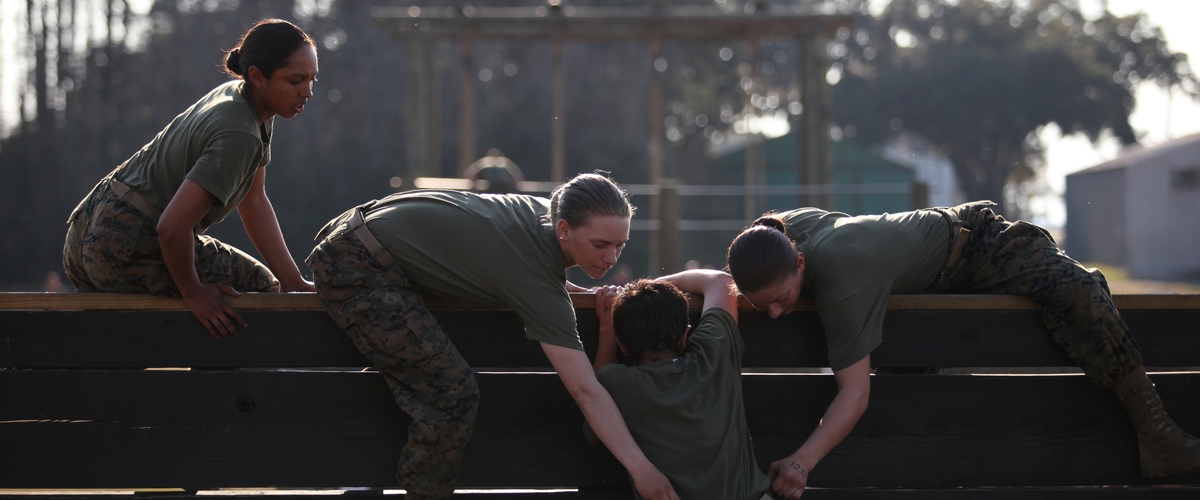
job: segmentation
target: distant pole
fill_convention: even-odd
[[[755,219],[758,213],[758,206],[757,187],[760,183],[763,169],[764,149],[761,133],[749,131],[749,122],[746,122],[749,141],[745,151],[745,172],[744,179],[746,190],[746,194],[744,198],[744,220],[751,221]],[[750,120],[751,113],[758,114],[754,109],[753,95],[758,88],[758,67],[760,47],[760,39],[756,34],[752,34],[748,43],[748,57],[751,69],[748,76],[751,80],[751,87],[747,92],[743,114],[744,120]]]
[[[556,183],[562,183],[565,179],[565,130],[564,126],[565,118],[565,95],[563,69],[563,42],[556,38],[553,43],[552,63],[553,73],[553,108],[551,180]]]
[[[473,69],[473,43],[470,37],[464,36],[460,42],[460,61],[461,103],[459,129],[459,147],[458,170],[460,174],[476,159],[476,142],[475,131],[476,109],[476,95],[474,83],[475,77]]]
[[[422,34],[419,29],[413,29],[406,40],[408,61],[407,68],[407,101],[405,105],[407,117],[406,130],[407,142],[408,172],[411,177],[430,176],[440,176],[440,140],[436,85],[436,61],[433,53],[436,42],[429,37]]]
[[[661,40],[656,37],[650,41],[650,71],[651,75],[650,98],[650,185],[655,186],[660,186],[662,177],[662,75],[655,65],[661,56]],[[660,238],[662,233],[660,228],[651,230],[649,241],[649,274],[658,276],[662,270],[662,259]],[[660,194],[651,194],[651,200],[650,219],[662,225],[662,206]]]

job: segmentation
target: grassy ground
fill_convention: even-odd
[[[1131,279],[1124,268],[1100,263],[1083,263],[1087,267],[1095,267],[1102,271],[1109,283],[1111,293],[1116,294],[1195,294],[1200,293],[1200,284],[1193,283],[1169,282]]]

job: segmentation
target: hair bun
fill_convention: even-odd
[[[242,72],[240,61],[240,48],[235,48],[230,50],[226,58],[225,65],[228,70],[234,74],[241,76]]]
[[[770,227],[786,234],[786,226],[783,221],[776,217],[767,215],[760,217],[751,224],[751,227],[760,226]]]

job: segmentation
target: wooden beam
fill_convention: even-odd
[[[382,378],[373,373],[200,370],[173,372],[126,370],[0,370],[5,405],[0,406],[0,440],[6,447],[0,456],[1,486],[8,488],[251,487],[394,487],[394,473],[407,419],[396,406]],[[874,375],[870,405],[850,436],[829,454],[809,479],[809,487],[949,488],[1109,485],[1198,484],[1200,473],[1150,480],[1139,477],[1136,440],[1131,425],[1114,396],[1077,376],[1005,377]],[[588,444],[580,431],[584,419],[555,374],[480,374],[479,421],[459,477],[461,487],[627,487],[626,473],[602,447]],[[838,388],[830,375],[745,375],[742,379],[746,412],[760,467],[792,452],[812,432]],[[1193,375],[1153,376],[1168,411],[1184,429],[1200,429],[1200,378]]]
[[[45,311],[88,310],[139,310],[188,310],[182,299],[146,295],[106,293],[85,293],[63,294],[19,292],[0,292],[0,310],[41,310]],[[916,295],[894,295],[889,298],[887,310],[957,310],[970,311],[1037,310],[1036,304],[1026,297],[1009,295]],[[241,310],[324,310],[315,294],[309,293],[274,294],[270,293],[246,293],[237,298],[227,297],[227,302]],[[1200,294],[1113,294],[1113,301],[1119,310],[1189,310],[1200,309]],[[424,301],[429,309],[444,310],[506,310],[499,306],[476,304],[427,294]],[[590,293],[571,293],[571,297],[577,309],[594,309],[594,295]],[[811,300],[801,299],[796,306],[795,311],[815,311],[815,305]],[[754,309],[744,298],[740,298],[739,309],[748,311]],[[702,302],[699,296],[691,296],[691,307],[698,310]]]
[[[213,340],[188,311],[66,311],[52,312],[0,311],[0,368],[132,368],[179,367],[244,368],[364,367],[369,365],[345,335],[323,311],[242,311],[249,324],[236,338]],[[872,366],[885,367],[1074,367],[1049,336],[1036,311],[929,311],[897,310],[885,315],[883,343],[872,354]],[[539,343],[526,338],[523,323],[512,311],[434,310],[434,317],[470,365],[479,369],[489,368],[550,370]],[[772,321],[764,312],[740,313],[740,329],[747,344],[742,363],[749,369],[828,368],[824,327],[816,314],[810,311],[795,312]],[[1200,324],[1200,310],[1167,311],[1129,310],[1122,315],[1141,347],[1148,367],[1192,367],[1200,357],[1200,340],[1193,325]],[[594,352],[599,324],[591,310],[578,310],[578,332],[587,352]],[[692,312],[694,325],[700,313]]]
[[[660,12],[649,11],[642,7],[568,7],[560,11],[544,8],[539,15],[538,7],[495,8],[472,7],[469,14],[455,7],[421,7],[415,11],[409,7],[376,7],[371,10],[379,25],[391,27],[395,36],[403,38],[419,33],[445,39],[457,38],[470,29],[476,39],[507,41],[537,41],[559,37],[565,41],[593,41],[626,42],[655,39],[674,41],[681,40],[689,41],[747,39],[753,31],[770,38],[788,38],[800,33],[822,33],[832,36],[838,28],[853,25],[853,17],[848,15],[815,15],[811,13],[797,13],[788,6],[775,6],[765,15],[749,15],[731,14],[716,8],[688,6],[663,6]]]

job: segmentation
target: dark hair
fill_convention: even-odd
[[[688,304],[685,296],[679,289],[670,283],[645,279],[640,279],[627,285],[615,299],[613,309],[613,325],[617,337],[629,352],[630,357],[637,360],[650,351],[679,351],[678,342],[688,326]]]
[[[554,189],[550,198],[550,210],[547,217],[552,224],[564,219],[573,227],[583,226],[592,216],[607,216],[632,217],[636,210],[629,202],[627,193],[614,181],[606,176],[607,172],[598,171],[590,174],[580,174]]]
[[[257,67],[267,79],[278,69],[284,66],[295,52],[306,44],[315,47],[315,41],[301,29],[292,23],[278,19],[266,19],[258,22],[243,35],[235,47],[226,52],[223,70],[232,77],[245,79],[251,67]]]
[[[752,293],[771,285],[798,272],[796,265],[796,254],[798,250],[792,240],[787,236],[785,223],[772,211],[755,220],[750,227],[743,230],[733,241],[727,251],[727,270],[733,278],[737,289],[743,293]]]

